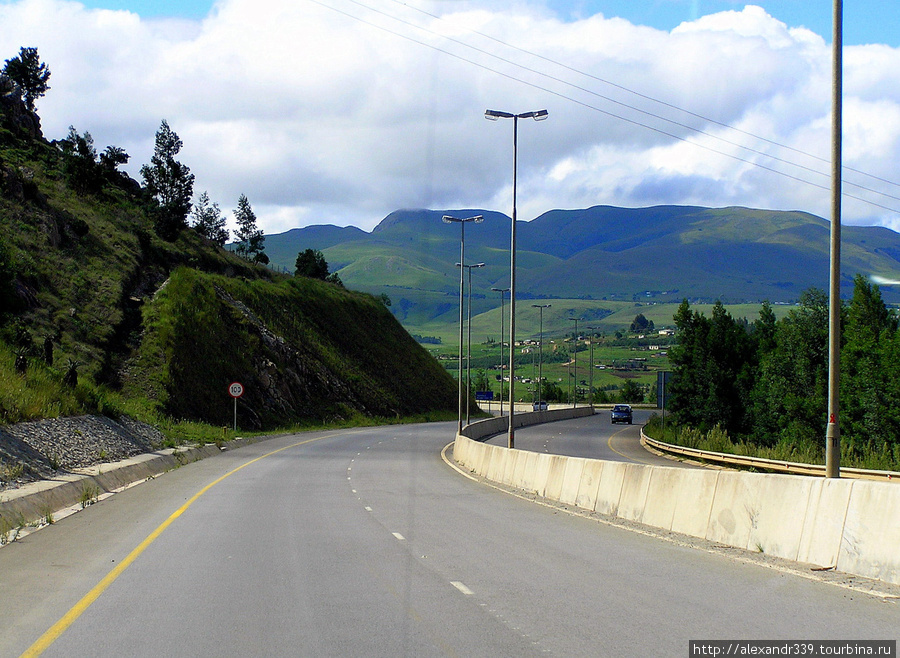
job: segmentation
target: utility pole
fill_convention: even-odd
[[[826,478],[840,478],[840,428],[839,424],[840,346],[841,334],[840,323],[841,309],[840,286],[841,210],[842,178],[842,0],[834,0],[833,37],[833,74],[832,160],[831,223],[830,258],[829,321],[829,374],[828,397],[828,420],[826,430]]]

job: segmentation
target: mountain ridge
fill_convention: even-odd
[[[828,288],[830,227],[827,220],[804,211],[782,211],[737,207],[713,208],[667,205],[631,209],[599,205],[576,210],[552,209],[529,221],[517,221],[517,294],[524,299],[578,298],[604,300],[672,301],[672,292],[694,301],[791,303],[810,287]],[[352,232],[353,240],[325,244],[316,237],[323,229],[308,227],[266,237],[271,253],[294,254],[306,248],[319,248],[348,287],[388,296],[397,303],[392,309],[402,322],[405,314],[434,318],[445,312],[451,296],[458,293],[459,227],[441,223],[443,214],[461,217],[483,214],[484,222],[466,227],[466,263],[484,262],[486,266],[472,271],[473,315],[492,306],[485,293],[493,287],[508,288],[510,218],[501,212],[473,209],[450,210],[406,209],[390,213],[370,232]],[[855,273],[900,279],[900,234],[883,227],[843,226],[842,231],[842,294],[850,294]],[[900,293],[885,288],[884,297],[900,303]],[[292,264],[274,257],[272,262],[291,269]]]

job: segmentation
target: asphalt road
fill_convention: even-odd
[[[440,451],[454,434],[455,422],[328,432],[276,438],[192,464],[125,491],[0,550],[0,656],[17,656],[34,644],[51,656],[687,656],[690,639],[897,639],[900,620],[898,604],[661,540],[524,500],[465,477],[442,461]]]
[[[594,415],[577,419],[517,428],[515,434],[515,447],[519,449],[553,454],[674,467],[694,467],[687,464],[650,453],[640,445],[640,427],[647,422],[652,411],[644,409],[635,409],[633,413],[634,421],[632,425],[611,423],[609,409],[598,410]],[[507,446],[509,436],[502,434],[488,440],[490,444]]]

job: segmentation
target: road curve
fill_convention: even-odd
[[[649,418],[651,410],[634,409],[634,424],[611,424],[609,410],[598,410],[594,415],[568,420],[517,428],[515,434],[515,447],[519,449],[552,454],[673,467],[694,468],[694,466],[648,452],[640,443],[640,428]],[[505,433],[489,439],[490,444],[506,446],[509,440]]]
[[[690,549],[522,500],[465,477],[442,461],[439,450],[452,438],[455,423],[359,429],[279,437],[193,464],[119,494],[0,550],[0,656],[17,656],[35,643],[48,656],[548,656],[687,656],[689,639],[897,639],[898,605],[806,579]],[[104,581],[124,561],[128,567]]]

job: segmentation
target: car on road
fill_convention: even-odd
[[[548,411],[548,403],[545,401],[537,401],[533,403],[533,411]]]
[[[633,418],[631,406],[626,404],[615,404],[611,411],[611,423],[613,424],[621,422],[624,423],[632,424]]]

